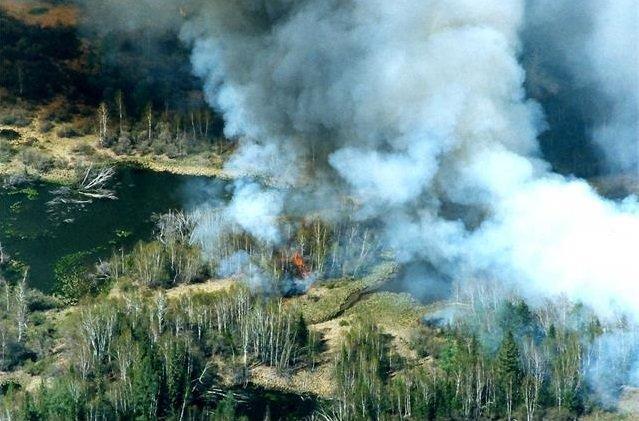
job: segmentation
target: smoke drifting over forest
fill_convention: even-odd
[[[638,117],[637,2],[633,0],[586,1],[408,0],[386,1],[289,0],[245,1],[161,2],[158,21],[176,26],[172,13],[182,9],[181,37],[192,49],[193,72],[203,80],[209,104],[224,116],[226,136],[239,139],[239,147],[226,169],[255,181],[238,183],[224,216],[256,238],[272,244],[287,239],[279,216],[318,214],[331,221],[349,217],[376,224],[383,245],[404,265],[433,267],[427,274],[409,270],[412,289],[429,290],[433,279],[496,279],[534,302],[563,295],[592,307],[604,320],[623,312],[639,320],[639,264],[639,204],[634,196],[617,202],[600,197],[585,180],[554,173],[541,152],[538,137],[548,128],[542,107],[524,89],[564,96],[581,88],[589,93],[590,103],[574,101],[576,114],[585,115],[587,141],[612,171],[636,171],[638,163]],[[126,13],[114,21],[122,25],[124,16],[140,16],[131,7],[144,9],[150,5],[126,2]],[[205,239],[211,225],[202,225],[198,236]],[[345,205],[344,197],[354,198],[354,208]],[[528,78],[520,57],[527,56]]]
[[[440,2],[279,2],[208,2],[183,25],[182,38],[193,46],[193,69],[205,82],[208,101],[225,116],[227,136],[241,138],[240,148],[227,167],[233,171],[271,181],[267,185],[242,184],[229,207],[248,232],[269,242],[281,238],[276,215],[326,211],[339,215],[340,194],[356,197],[358,218],[380,221],[386,245],[404,262],[427,260],[446,276],[486,276],[514,283],[528,295],[563,294],[591,305],[607,317],[617,310],[639,313],[633,298],[639,291],[639,270],[633,259],[639,240],[639,210],[633,197],[617,204],[600,198],[585,182],[551,173],[539,152],[537,137],[546,127],[541,106],[525,97],[525,73],[518,61],[523,49],[519,35],[525,25],[547,28],[540,40],[554,46],[558,66],[573,67],[586,62],[587,75],[572,73],[607,98],[613,119],[595,120],[591,140],[602,148],[611,163],[628,170],[636,159],[636,88],[634,48],[616,44],[637,36],[627,19],[605,19],[605,15],[631,10],[633,5],[593,3],[578,8],[540,3],[474,1]],[[563,34],[568,11],[587,21],[572,34]],[[451,219],[443,209],[451,204],[466,211]],[[568,58],[561,59],[562,47],[573,45]],[[479,212],[483,217],[478,227],[469,228]]]

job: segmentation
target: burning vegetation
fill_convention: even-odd
[[[226,419],[305,418],[313,420],[560,419],[618,417],[617,401],[639,384],[638,294],[639,201],[624,189],[603,198],[581,175],[605,171],[633,172],[637,166],[637,6],[630,0],[573,3],[569,0],[351,1],[100,0],[6,1],[1,5],[0,82],[0,162],[15,173],[2,184],[16,184],[64,168],[77,174],[73,182],[56,189],[48,210],[55,212],[105,199],[117,200],[113,167],[89,164],[103,158],[154,165],[179,160],[187,168],[234,178],[223,190],[202,181],[208,201],[188,210],[154,216],[155,232],[148,240],[117,249],[93,269],[81,265],[82,254],[65,256],[56,267],[54,297],[28,290],[28,273],[0,243],[0,269],[21,270],[19,283],[0,279],[0,411],[8,419]],[[271,401],[258,411],[255,385],[297,395],[296,408]],[[419,304],[410,294],[379,290],[385,288],[443,300]]]

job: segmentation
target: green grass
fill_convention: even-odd
[[[301,299],[299,303],[300,309],[309,323],[314,324],[329,320],[336,317],[341,313],[351,306],[365,293],[376,289],[391,279],[395,273],[397,266],[393,263],[382,263],[373,269],[369,275],[359,279],[355,279],[345,278],[326,281],[317,286],[306,296]]]
[[[387,326],[392,328],[401,327],[408,327],[413,325],[426,313],[426,308],[420,305],[410,294],[404,293],[395,293],[384,291],[375,293],[358,302],[352,307],[345,312],[345,315],[356,318],[373,318],[383,327]]]

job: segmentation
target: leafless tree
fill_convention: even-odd
[[[94,169],[92,164],[85,172],[84,176],[78,185],[78,193],[82,195],[94,198],[101,198],[116,199],[115,193],[111,190],[106,188],[106,184],[112,179],[115,174],[115,169],[112,167],[106,167],[95,170]]]
[[[109,122],[108,109],[106,103],[102,102],[99,106],[97,111],[98,117],[98,125],[99,141],[102,146],[106,146],[108,134],[108,120]]]
[[[119,133],[121,134],[124,130],[124,105],[123,94],[121,90],[118,90],[115,96],[116,103],[118,108],[119,124]]]
[[[24,92],[24,67],[22,61],[18,61],[16,64],[18,81],[19,91],[19,95],[22,96]]]
[[[115,174],[115,169],[112,167],[107,167],[96,169],[91,165],[81,173],[78,181],[75,186],[64,186],[56,189],[51,192],[55,197],[46,204],[49,206],[54,206],[72,204],[82,204],[91,203],[95,199],[107,199],[116,200],[117,198],[114,190],[107,188],[107,183],[112,179]]]
[[[110,357],[111,344],[115,330],[116,313],[106,305],[90,307],[83,309],[80,315],[80,337],[82,346],[87,349],[91,359],[91,366],[95,367],[102,362],[105,357]]]
[[[148,104],[145,115],[147,124],[147,131],[149,145],[151,143],[152,139],[153,116],[153,109],[151,104]]]
[[[0,243],[0,265],[1,265],[5,264],[8,260],[9,258],[5,251],[3,246],[1,242]]]
[[[15,293],[16,309],[16,314],[15,314],[17,329],[17,338],[18,342],[22,342],[25,338],[27,330],[28,318],[27,286],[26,285],[27,271],[25,271],[22,279],[18,285]]]
[[[524,402],[526,410],[527,421],[532,421],[534,418],[542,385],[547,372],[547,363],[545,355],[540,348],[536,345],[531,338],[523,343],[523,359],[526,375],[524,379],[522,387],[523,391]]]

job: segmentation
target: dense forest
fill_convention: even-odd
[[[279,72],[270,81],[295,100],[264,97],[274,117],[291,103],[294,112],[255,131],[262,134],[281,129],[300,145],[300,152],[266,137],[251,145],[241,136],[226,136],[221,107],[214,108],[193,68],[191,51],[178,25],[147,27],[119,27],[101,16],[110,3],[66,0],[8,0],[0,5],[0,420],[254,420],[278,419],[335,420],[599,420],[634,419],[639,398],[635,383],[639,338],[632,316],[619,311],[603,315],[592,306],[564,295],[530,294],[529,286],[493,278],[488,264],[473,272],[447,270],[460,259],[451,233],[480,231],[490,212],[486,204],[474,207],[475,192],[464,188],[443,193],[456,176],[445,172],[426,188],[416,188],[402,174],[422,174],[406,144],[417,141],[407,134],[389,163],[380,157],[394,147],[386,140],[397,128],[385,125],[363,143],[382,143],[362,165],[346,172],[367,195],[357,197],[334,180],[344,175],[321,160],[336,158],[329,141],[304,150],[305,145],[335,131],[350,138],[358,128],[330,126],[361,112],[371,126],[387,115],[399,115],[392,98],[370,113],[349,110],[326,116],[310,105],[324,91],[318,88],[305,98],[302,87],[309,78],[329,79],[334,73],[313,61],[336,46],[328,42],[300,59],[309,72]],[[546,77],[539,69],[505,103],[526,92],[549,112],[549,129],[540,135],[540,150],[560,174],[593,176],[603,164],[592,145],[583,145],[591,112],[602,112],[585,87],[554,95],[552,81],[536,87],[533,79]],[[247,9],[228,16],[231,32],[245,43],[268,44],[287,20],[279,5],[263,10],[249,1]],[[266,161],[289,178],[280,180],[267,171],[256,175],[227,168],[232,160]],[[176,3],[170,19],[181,21],[192,18],[197,2]],[[277,159],[290,154],[313,162],[289,172]],[[415,76],[393,69],[373,73],[385,83]],[[399,225],[419,216],[419,228],[383,230],[387,215]],[[446,144],[428,162],[452,160],[472,152],[458,148],[445,160]],[[522,54],[528,71],[538,69],[536,50]],[[445,237],[444,253],[436,254],[430,242]],[[262,211],[277,214],[256,224],[251,220]],[[259,79],[262,69],[248,69],[244,79]],[[308,106],[317,116],[294,120]],[[429,128],[427,135],[439,138],[446,129]],[[348,149],[357,159],[367,154],[360,147]],[[256,26],[244,34],[240,17]],[[281,235],[256,235],[275,226]],[[576,115],[569,101],[577,101],[584,115]],[[356,25],[340,20],[331,31]],[[537,154],[524,173],[537,171]],[[413,186],[421,194],[409,199],[393,194],[409,195]],[[359,175],[370,172],[375,179],[360,181]],[[416,208],[394,212],[398,203]],[[246,204],[234,199],[248,190]],[[122,214],[131,214],[134,221],[118,221]],[[376,90],[366,86],[351,97]],[[355,57],[376,48],[358,48]],[[322,23],[334,11],[322,10]],[[497,107],[486,100],[481,111]],[[463,133],[484,133],[484,126]],[[60,237],[76,244],[61,246]],[[286,64],[299,65],[290,55]],[[559,144],[567,132],[571,141]]]
[[[285,379],[300,372],[317,373],[328,368],[332,385],[330,395],[316,396],[303,415],[318,419],[573,419],[598,410],[603,402],[591,383],[594,372],[598,383],[610,390],[621,390],[633,344],[620,344],[612,361],[603,345],[610,336],[626,328],[622,319],[617,326],[604,326],[588,309],[565,302],[548,302],[534,310],[515,295],[504,294],[494,283],[466,286],[456,300],[411,321],[405,349],[376,322],[380,317],[367,312],[347,317],[337,316],[344,336],[336,343],[327,342],[321,323],[338,303],[305,301],[303,291],[292,291],[284,280],[300,273],[293,260],[240,239],[226,242],[230,250],[250,251],[255,270],[274,270],[281,283],[264,290],[251,290],[237,281],[218,290],[172,295],[177,285],[194,285],[216,272],[215,265],[224,264],[225,257],[202,262],[198,246],[185,241],[193,234],[185,214],[171,213],[157,218],[156,240],[138,245],[128,253],[117,253],[90,271],[68,259],[56,267],[56,297],[49,297],[28,288],[23,280],[13,285],[3,281],[1,363],[4,371],[26,371],[35,379],[54,378],[25,386],[18,381],[4,380],[3,412],[13,419],[209,418],[229,419],[249,414],[243,401],[255,398],[249,389],[256,366],[268,366]],[[342,264],[337,272],[330,268],[331,250],[338,247],[339,237],[301,226],[294,249],[301,250],[303,262],[322,262],[328,288],[352,284],[351,275],[381,276],[367,262],[352,263],[347,256],[334,259]],[[329,277],[331,273],[341,274],[341,281]]]

